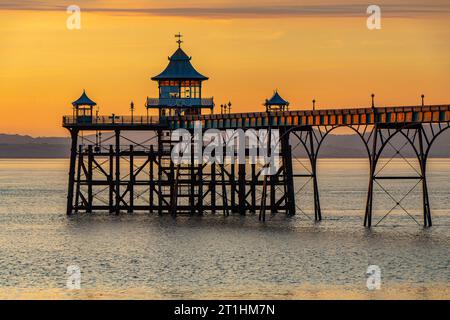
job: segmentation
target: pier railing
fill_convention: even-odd
[[[159,117],[155,116],[130,116],[113,115],[109,116],[95,116],[91,117],[75,116],[63,116],[63,125],[84,125],[82,124],[91,125],[154,125],[159,124]]]
[[[125,126],[134,126],[157,125],[165,127],[171,130],[180,128],[193,129],[196,121],[201,121],[204,128],[226,129],[241,128],[260,128],[270,126],[280,127],[285,126],[323,126],[354,125],[371,125],[376,124],[391,125],[395,124],[400,125],[407,123],[445,123],[450,122],[450,105],[437,105],[431,106],[390,107],[368,108],[332,109],[324,110],[299,110],[269,113],[265,112],[225,114],[170,116],[163,117],[153,116],[115,116],[82,117],[64,116],[63,121],[63,126],[102,126],[106,125]]]

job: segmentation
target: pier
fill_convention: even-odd
[[[117,214],[124,212],[132,213],[137,211],[159,214],[224,214],[257,214],[263,222],[268,214],[282,213],[288,215],[294,215],[301,211],[295,195],[302,190],[295,185],[295,178],[303,177],[309,179],[313,185],[314,221],[322,221],[317,166],[318,154],[323,143],[333,130],[343,127],[349,128],[359,136],[365,147],[370,165],[367,199],[363,226],[371,227],[373,223],[374,186],[385,180],[415,180],[422,191],[423,227],[432,227],[432,218],[427,185],[427,162],[433,142],[450,126],[450,105],[425,105],[423,95],[421,106],[376,106],[372,95],[372,105],[367,107],[336,109],[316,109],[314,104],[313,110],[289,110],[289,103],[277,92],[265,102],[265,111],[248,113],[230,113],[231,104],[223,106],[220,114],[212,113],[215,107],[214,98],[202,98],[202,83],[208,79],[193,68],[191,60],[182,49],[179,38],[178,48],[170,58],[167,68],[151,80],[158,82],[159,97],[146,99],[147,115],[134,115],[134,104],[130,108],[132,116],[94,114],[95,104],[84,91],[80,98],[73,102],[73,115],[63,117],[62,126],[69,130],[72,138],[67,201],[67,215],[82,212],[106,211]],[[266,176],[261,174],[264,167],[256,164],[220,163],[196,163],[193,158],[191,164],[175,164],[170,157],[176,142],[171,139],[171,133],[178,129],[184,129],[193,134],[196,124],[201,124],[203,130],[216,129],[227,139],[227,129],[278,130],[280,135],[280,167],[274,175]],[[379,161],[388,146],[400,155],[405,145],[409,145],[413,150],[420,167],[416,175],[404,176],[379,174]],[[310,170],[306,173],[298,173],[293,170],[294,151],[301,147],[308,157]],[[141,131],[149,138],[144,142],[137,142],[127,137],[126,133]],[[397,145],[395,136],[401,136],[406,144]],[[395,199],[396,206],[406,211],[402,205],[403,199]],[[158,110],[158,116],[148,116],[148,110]]]

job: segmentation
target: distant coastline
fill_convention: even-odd
[[[70,154],[70,137],[33,137],[25,135],[4,134],[0,134],[0,159],[5,159],[22,158],[27,159],[38,158],[46,159],[61,158],[69,158]],[[320,151],[319,157],[324,158],[363,158],[367,157],[366,153],[358,135],[336,135],[330,134],[327,138]],[[431,157],[440,158],[450,158],[450,140],[443,135],[434,145],[431,153]],[[415,157],[412,151],[405,148],[401,153],[407,157]],[[148,140],[148,136],[143,137],[134,136],[135,141],[143,141]],[[91,141],[95,140],[95,136],[85,137]],[[387,155],[393,153],[386,149]],[[296,156],[302,156],[302,154],[293,154]],[[124,139],[123,143],[128,144]]]

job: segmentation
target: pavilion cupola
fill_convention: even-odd
[[[202,82],[209,78],[199,73],[191,64],[191,58],[185,53],[181,47],[181,34],[177,34],[177,38],[178,48],[170,58],[169,56],[169,62],[166,68],[158,75],[151,78],[154,81],[158,82],[159,92],[159,98],[147,98],[147,108],[159,109],[159,116],[165,116],[190,115],[201,114],[202,108],[213,109],[214,105],[212,98],[202,98]]]
[[[93,112],[93,107],[97,105],[96,102],[95,102],[88,97],[85,90],[84,89],[82,94],[76,101],[72,102],[73,107],[74,111],[74,116],[76,117],[77,121],[88,121],[88,122],[92,120]]]
[[[266,99],[264,105],[266,108],[266,112],[267,112],[288,111],[289,103],[289,102],[283,99],[279,94],[277,90],[276,89],[271,99]]]

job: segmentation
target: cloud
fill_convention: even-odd
[[[282,5],[276,5],[266,2],[260,5],[240,5],[236,4],[232,5],[208,6],[182,6],[150,7],[124,6],[113,6],[111,2],[106,5],[99,5],[95,6],[95,1],[80,1],[79,5],[83,11],[92,12],[99,12],[115,14],[135,14],[157,16],[215,18],[268,18],[291,17],[355,17],[366,15],[367,4],[333,4],[303,5],[290,3]],[[443,15],[450,13],[450,5],[447,0],[446,3],[432,4],[409,4],[405,3],[389,4],[380,4],[382,11],[383,17],[417,17]],[[64,5],[61,1],[40,1],[22,0],[21,2],[11,1],[2,1],[0,4],[0,10],[62,11],[65,11],[68,5],[72,4],[71,1],[66,1]]]

